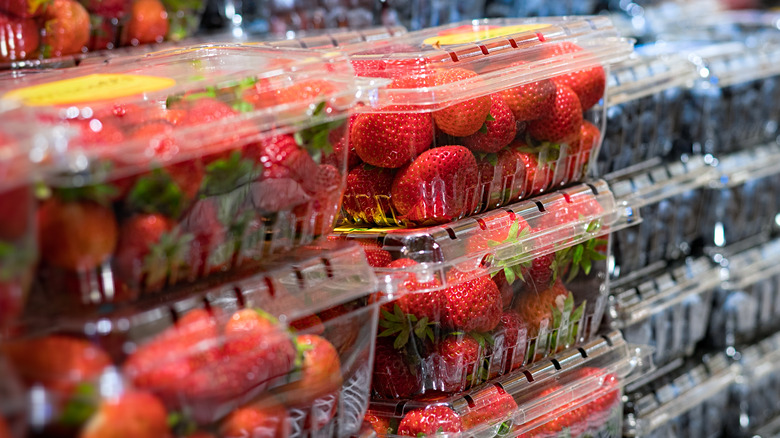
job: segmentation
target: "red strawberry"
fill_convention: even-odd
[[[357,115],[351,115],[349,121],[334,129],[329,134],[329,140],[333,148],[333,153],[323,157],[322,162],[333,165],[340,169],[346,168],[348,171],[360,165],[362,162],[355,149],[354,142],[348,140],[346,133],[349,132],[350,127]]]
[[[347,177],[347,184],[342,207],[350,219],[354,221],[360,221],[371,224],[377,223],[382,224],[387,223],[388,218],[392,219],[392,209],[390,203],[390,193],[395,174],[393,170],[364,165],[356,167],[350,171]]]
[[[117,438],[156,437],[164,438],[171,436],[168,424],[167,412],[163,404],[151,394],[143,392],[127,392],[115,399],[104,400],[100,405],[96,414],[92,416],[84,428],[79,434],[79,438],[104,438],[108,437]]]
[[[118,18],[111,18],[92,15],[92,27],[88,47],[90,51],[109,49],[113,49],[119,46],[120,31]]]
[[[6,422],[2,416],[0,416],[0,438],[13,438],[13,435],[12,435],[9,427]]]
[[[51,2],[51,0],[0,0],[0,10],[16,17],[25,18],[32,18],[41,15]]]
[[[445,223],[464,216],[474,208],[478,179],[478,168],[473,154],[467,149],[461,146],[442,146],[424,152],[412,163],[401,169],[396,175],[391,191],[392,202],[402,219],[421,225],[432,223]]]
[[[556,436],[562,433],[567,433],[573,436],[578,436],[585,432],[588,425],[586,419],[583,414],[583,408],[573,408],[571,403],[566,403],[553,411],[534,421],[539,425],[532,432],[522,436],[537,436],[537,434],[544,436]],[[559,385],[555,385],[542,392],[538,397],[542,398],[552,394],[560,393],[565,390]]]
[[[468,334],[446,336],[436,345],[433,359],[434,369],[434,389],[450,393],[463,391],[480,381],[481,363],[485,351],[478,341]]]
[[[195,203],[185,218],[181,222],[182,231],[193,236],[190,246],[189,259],[190,272],[197,278],[223,269],[232,261],[232,253],[225,249],[226,241],[226,227],[220,220],[217,213],[218,197],[204,199]]]
[[[275,90],[275,104],[316,101],[319,97],[330,95],[337,90],[336,86],[330,81],[323,79],[310,79],[305,81],[297,83],[292,86]]]
[[[522,198],[525,199],[542,193],[552,184],[553,173],[547,164],[540,163],[536,154],[529,152],[523,152],[521,148],[526,147],[524,143],[518,142],[512,148],[517,151],[517,156],[523,163],[525,170],[525,179]]]
[[[34,195],[31,187],[27,185],[15,187],[0,193],[0,240],[9,241],[15,240],[25,235],[31,231],[34,222],[31,217],[33,213]]]
[[[494,120],[489,120],[485,122],[485,128],[475,133],[468,136],[463,139],[464,145],[472,151],[490,153],[497,152],[506,146],[514,139],[517,132],[517,128],[514,116],[509,106],[499,94],[492,94],[491,97],[490,117]]]
[[[125,34],[123,41],[127,44],[132,45],[147,44],[164,41],[169,29],[168,14],[164,6],[160,0],[134,0],[130,13],[130,18],[125,29]]]
[[[473,405],[469,405],[468,411],[462,417],[463,427],[467,430],[488,425],[494,425],[508,419],[519,407],[512,396],[506,392],[499,386],[490,386],[478,397],[473,398]]]
[[[368,422],[371,427],[376,433],[378,437],[382,437],[395,434],[398,424],[397,419],[392,419],[382,416],[373,414],[369,411],[365,416],[365,421]]]
[[[527,343],[527,329],[525,323],[517,312],[512,310],[508,310],[502,314],[500,322],[494,333],[495,345],[492,350],[491,365],[491,378],[501,374],[506,374],[523,365]]]
[[[526,279],[535,290],[544,290],[548,288],[552,285],[553,275],[553,263],[555,260],[555,253],[550,253],[535,258],[529,263],[527,275],[529,276]]]
[[[487,154],[478,161],[483,202],[491,209],[517,201],[523,193],[526,179],[526,170],[522,152],[512,146],[501,150],[496,154]]]
[[[552,326],[553,309],[562,309],[569,292],[559,278],[551,287],[537,292],[531,291],[527,291],[519,296],[516,308],[521,318],[526,324],[529,339],[536,337],[543,322],[547,322],[548,331]]]
[[[544,79],[539,81],[528,83],[509,89],[505,90],[500,93],[510,108],[518,122],[538,119],[543,117],[551,112],[555,104],[555,84],[550,79]],[[526,63],[523,60],[511,65],[516,66]]]
[[[220,427],[219,435],[223,438],[242,438],[247,437],[280,438],[286,438],[292,434],[291,427],[287,412],[282,406],[275,404],[268,406],[250,406],[237,409],[228,415],[223,421]]]
[[[125,0],[81,0],[81,1],[92,16],[96,16],[105,20],[105,22],[110,22],[110,18],[120,18],[130,11],[131,4]]]
[[[411,411],[404,416],[399,425],[398,431],[398,435],[403,436],[418,437],[433,436],[440,433],[456,432],[461,432],[464,430],[461,419],[451,408],[441,405],[433,405],[425,408]]]
[[[420,391],[422,386],[421,371],[417,366],[413,371],[404,359],[404,350],[395,349],[391,343],[380,339],[376,345],[375,360],[372,381],[372,389],[380,397],[392,399],[403,399],[408,398]]]
[[[95,379],[109,367],[113,365],[106,352],[84,340],[61,335],[52,335],[46,337],[5,342],[0,349],[8,359],[24,382],[29,385],[39,384],[56,392],[60,392],[62,397],[67,398],[72,391],[81,383]]]
[[[390,253],[382,248],[378,243],[360,240],[356,240],[363,248],[366,254],[366,257],[369,265],[375,268],[387,267],[392,261],[392,257]]]
[[[464,137],[475,133],[483,126],[490,112],[491,104],[491,96],[482,96],[457,103],[433,112],[433,118],[437,126],[446,133],[458,137]],[[479,76],[472,71],[461,68],[453,68],[439,71],[435,76],[434,83],[437,86],[465,81],[470,82],[459,84],[461,89],[465,92],[479,84],[473,79]]]
[[[17,18],[6,14],[0,13],[0,60],[5,61],[16,61],[29,58],[38,49],[40,42],[40,37],[38,28],[34,20],[23,18]]]
[[[586,120],[582,123],[578,140],[569,146],[569,154],[567,166],[567,174],[569,181],[576,181],[584,178],[584,171],[587,169],[592,149],[597,146],[601,136],[599,129],[589,121]]]
[[[350,140],[354,146],[357,154],[364,162],[375,166],[389,168],[398,168],[411,161],[431,146],[434,132],[432,119],[429,113],[396,112],[405,111],[403,107],[385,109],[388,112],[359,114],[350,126]]]
[[[300,378],[291,384],[288,391],[283,391],[286,405],[297,404],[294,400],[309,404],[315,399],[335,393],[340,389],[342,382],[341,362],[338,353],[332,344],[326,339],[316,335],[303,334],[296,337],[295,342],[303,352],[303,358]]]
[[[445,298],[441,291],[439,281],[433,280],[425,283],[421,283],[416,280],[416,275],[412,273],[402,275],[402,287],[405,293],[396,302],[404,314],[412,314],[419,319],[428,318],[429,321],[440,321],[443,315],[445,304]],[[397,259],[386,266],[389,268],[404,270],[408,268],[414,269],[417,263],[410,259]],[[429,292],[418,292],[422,290],[430,290],[434,289]]]
[[[492,278],[501,292],[502,300],[502,308],[511,308],[514,300],[515,291],[513,286],[507,281],[506,274],[505,270],[501,270],[495,274]]]
[[[108,259],[113,252],[118,240],[118,228],[113,211],[99,204],[87,201],[73,202],[63,202],[54,197],[41,204],[38,213],[38,233],[42,260],[50,265],[75,271],[93,269]]]
[[[155,290],[162,287],[168,276],[170,270],[175,270],[185,262],[186,247],[177,247],[176,237],[170,233],[174,225],[171,220],[159,214],[139,214],[131,217],[124,222],[121,227],[119,240],[114,258],[114,264],[117,276],[124,284],[133,289],[148,290]]]
[[[448,283],[453,285],[442,291],[446,299],[446,303],[443,323],[445,327],[464,332],[487,332],[495,328],[499,322],[502,311],[502,299],[500,291],[489,275],[483,273],[475,278],[471,279],[476,273],[464,273],[454,269],[448,273],[447,278]]]
[[[296,181],[301,182],[313,175],[318,173],[317,165],[308,153],[300,147],[291,135],[280,135],[261,139],[256,149],[246,149],[244,153],[263,166],[262,179],[271,179],[290,178]]]
[[[575,92],[570,88],[564,85],[557,85],[555,97],[555,105],[553,109],[542,118],[531,121],[528,125],[527,132],[536,139],[542,141],[549,141],[555,143],[568,144],[576,141],[580,131],[580,127],[583,121],[583,115],[579,100]]]
[[[89,41],[90,35],[90,22],[89,15],[85,8],[77,2],[72,0],[53,0],[51,4],[46,7],[43,16],[44,23],[42,28],[44,29],[41,50],[45,58],[56,57],[78,53],[82,51]]]
[[[605,71],[596,58],[590,58],[594,66],[562,75],[554,77],[553,80],[558,86],[564,85],[570,87],[578,96],[583,111],[587,110],[597,103],[603,97],[606,85],[606,78]],[[584,49],[571,42],[562,42],[554,45],[547,49],[549,56],[556,56],[575,53],[579,56],[583,55]]]
[[[304,180],[303,186],[312,196],[311,202],[298,204],[292,212],[304,220],[299,225],[299,232],[308,233],[315,236],[326,235],[332,230],[342,203],[342,189],[344,185],[344,180],[340,172],[333,166],[329,164],[320,164],[313,177]],[[304,229],[308,231],[300,231]]]
[[[546,215],[542,216],[541,226],[549,228],[577,222],[582,222],[589,218],[600,215],[603,211],[603,207],[599,203],[592,195],[588,195],[587,198],[569,199],[564,199],[548,207]]]
[[[523,217],[516,214],[507,212],[482,221],[480,232],[468,239],[467,246],[467,252],[470,254],[487,250],[499,244],[509,244],[521,239],[529,233],[529,226]]]
[[[80,143],[92,151],[99,151],[104,155],[114,159],[115,149],[108,146],[120,144],[125,141],[125,135],[115,122],[107,118],[101,119],[94,118],[86,120],[72,120],[68,123],[79,130],[80,135],[79,139]]]
[[[317,314],[312,314],[295,320],[290,323],[290,327],[291,327],[298,332],[312,334],[322,335],[325,330],[321,320]]]

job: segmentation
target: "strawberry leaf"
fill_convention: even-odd
[[[105,183],[76,187],[58,188],[53,191],[58,198],[66,202],[75,202],[81,200],[88,200],[96,202],[104,206],[108,206],[115,197],[119,194],[119,190],[111,184]]]
[[[209,164],[206,168],[206,174],[202,184],[203,193],[206,197],[214,195],[227,193],[258,178],[262,173],[262,169],[251,160],[243,158],[240,151],[233,151],[228,158],[217,160]]]
[[[489,153],[485,155],[485,158],[490,165],[494,167],[498,165],[498,155],[495,153]]]
[[[504,269],[504,273],[508,284],[513,284],[516,279],[516,276],[514,270],[510,267],[505,267]]]
[[[396,349],[400,349],[402,348],[408,343],[409,339],[409,331],[407,330],[402,330],[398,337],[396,339],[394,343],[394,348]]]
[[[483,134],[487,134],[488,130],[488,128],[486,124],[484,122],[480,128],[479,128],[478,132]]]
[[[59,419],[61,423],[68,426],[77,427],[83,425],[97,410],[97,403],[99,396],[94,385],[90,383],[80,383],[75,389],[73,393],[68,400]]]
[[[399,322],[402,320],[399,318],[394,314],[389,312],[383,308],[382,310],[381,308],[381,320],[383,320],[395,322]],[[396,303],[394,307],[400,311],[400,309]]]
[[[185,195],[179,187],[173,180],[167,172],[162,169],[157,168],[147,175],[138,179],[127,198],[128,207],[132,210],[150,213],[161,213],[172,218],[178,218],[183,210],[185,205]]]
[[[485,120],[488,121],[494,121],[496,120],[494,116],[492,114],[488,113]]]
[[[161,235],[159,242],[150,246],[149,252],[144,259],[141,278],[145,278],[144,288],[152,286],[164,285],[166,279],[170,279],[172,284],[178,277],[179,269],[186,265],[191,242],[194,238],[192,234],[181,234],[178,228]]]

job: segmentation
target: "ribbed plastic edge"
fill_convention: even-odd
[[[776,263],[780,255],[780,238],[766,243],[725,258],[716,256],[721,265],[728,268],[727,273],[727,278],[723,286],[725,289],[738,290],[747,287],[764,279],[780,274],[780,264]],[[728,248],[725,253],[729,253]]]
[[[712,181],[709,186],[712,188],[725,188],[734,187],[743,184],[749,180],[753,180],[780,173],[780,145],[773,143],[768,144],[735,153],[722,158],[716,164],[716,173]]]
[[[673,55],[645,56],[634,54],[627,60],[611,66],[608,81],[608,88],[607,105],[611,106],[634,100],[669,89],[689,85],[698,76],[694,65],[682,57]]]
[[[406,33],[406,28],[402,26],[383,26],[359,30],[331,29],[322,31],[298,32],[289,32],[282,38],[272,38],[266,41],[252,41],[251,37],[245,44],[250,45],[258,45],[279,48],[297,48],[315,50],[328,50],[338,48],[347,48],[352,45],[362,45],[375,41],[397,37]]]

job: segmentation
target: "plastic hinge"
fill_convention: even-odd
[[[661,165],[653,169],[645,170],[640,173],[620,177],[610,181],[610,186],[621,187],[618,192],[622,195],[616,200],[619,204],[632,207],[634,210],[695,189],[706,187],[716,176],[715,170],[704,162],[704,157],[692,156],[684,166],[684,171],[680,172],[679,163]],[[630,184],[632,189],[629,193],[623,188],[626,184]]]
[[[724,284],[724,288],[733,290],[742,289],[770,277],[780,274],[780,264],[776,263],[777,258],[780,253],[780,238],[774,240],[746,250],[738,253],[729,258],[728,263],[729,272],[728,279]],[[730,248],[727,248],[727,254]]]

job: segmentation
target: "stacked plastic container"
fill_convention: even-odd
[[[255,429],[267,428],[283,436],[348,436],[359,433],[368,404],[378,315],[377,280],[359,244],[324,240],[332,231],[344,189],[348,134],[346,123],[357,103],[358,90],[350,62],[340,54],[229,45],[172,50],[102,66],[81,67],[54,74],[23,76],[3,91],[4,125],[12,128],[18,113],[34,119],[39,135],[28,147],[8,143],[8,176],[19,170],[34,181],[8,178],[9,211],[29,212],[16,235],[16,217],[4,214],[2,229],[10,248],[35,236],[28,270],[16,269],[23,250],[9,249],[2,269],[24,275],[0,290],[3,307],[0,357],[14,369],[25,389],[1,398],[0,411],[16,436],[193,436],[197,433],[223,437],[245,436]],[[20,287],[32,284],[27,303],[21,302]],[[13,373],[2,373],[3,386]],[[35,200],[29,188],[35,182]]]

